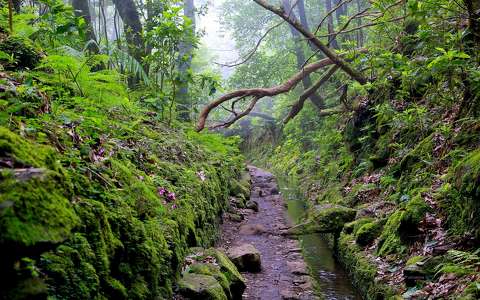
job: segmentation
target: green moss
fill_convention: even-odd
[[[28,39],[16,36],[10,36],[4,40],[0,41],[0,50],[8,54],[12,55],[15,61],[11,62],[1,59],[0,61],[6,70],[25,69],[34,69],[37,64],[39,63],[41,58],[40,53],[32,44],[32,42]]]
[[[356,210],[346,207],[335,205],[316,205],[312,214],[312,219],[314,220],[316,228],[318,228],[320,232],[340,232],[345,224],[354,220],[356,214]]]
[[[198,274],[209,275],[215,278],[222,287],[224,291],[224,292],[228,299],[231,299],[232,297],[230,289],[230,282],[225,275],[221,272],[220,267],[209,264],[198,263],[191,266],[188,272]]]
[[[373,242],[380,234],[384,225],[382,220],[379,221],[367,223],[363,225],[357,230],[355,232],[356,243],[362,246],[365,246]]]
[[[211,248],[205,251],[205,255],[209,255],[214,256],[220,268],[221,272],[223,273],[230,284],[229,288],[230,288],[233,296],[243,295],[242,294],[246,287],[245,279],[243,277],[239,272],[237,268],[233,263],[226,255],[226,254],[214,248]]]
[[[358,289],[365,299],[387,299],[396,295],[395,291],[379,282],[375,281],[377,270],[374,263],[370,262],[363,252],[361,248],[357,246],[354,240],[354,236],[349,234],[341,233],[338,242],[338,251],[337,256],[342,264],[351,276],[353,283]]]
[[[480,203],[478,199],[480,196],[480,149],[472,152],[452,167],[448,177],[448,182],[441,189],[439,195],[441,206],[446,213],[447,223],[450,232],[455,235],[462,235],[466,232],[471,233],[475,238],[480,239]]]
[[[365,224],[370,223],[374,221],[374,219],[369,217],[364,217],[366,218],[361,218],[351,222],[345,224],[343,230],[345,233],[349,234],[353,234],[355,235],[359,228],[363,226]]]
[[[412,241],[412,237],[416,235],[417,227],[418,223],[424,218],[426,212],[430,211],[430,207],[425,203],[420,194],[409,201],[404,208],[397,209],[392,215],[390,215],[384,227],[379,239],[377,254],[380,256],[396,253],[403,253],[406,249],[406,244]]]
[[[435,132],[418,143],[413,150],[403,157],[399,164],[396,164],[393,169],[396,174],[400,176],[397,186],[397,190],[403,192],[407,192],[415,188],[429,185],[432,180],[432,174],[429,172],[432,165],[432,161],[434,160],[433,153]]]
[[[0,183],[0,203],[10,203],[2,212],[0,223],[1,236],[0,244],[5,251],[9,251],[13,245],[24,247],[32,246],[38,243],[48,243],[55,244],[67,239],[72,229],[78,224],[79,220],[74,211],[73,206],[67,197],[70,187],[69,181],[56,159],[51,148],[27,142],[18,136],[0,126],[0,157],[11,161],[18,168],[2,172],[2,179]]]
[[[182,279],[178,282],[179,289],[181,294],[192,299],[219,300],[226,300],[228,299],[224,292],[222,287],[214,277],[202,274],[186,273]]]
[[[414,256],[410,258],[409,258],[406,263],[406,266],[409,266],[417,263],[418,262],[419,262],[425,259],[425,257],[423,256]]]

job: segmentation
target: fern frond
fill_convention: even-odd
[[[142,64],[133,57],[126,52],[121,50],[122,49],[114,48],[111,54],[111,59],[114,59],[111,64],[116,64],[123,70],[134,75],[139,77],[146,85],[150,85],[150,79],[148,75],[143,68]]]

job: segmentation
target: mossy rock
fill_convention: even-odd
[[[289,235],[299,235],[315,233],[339,233],[345,226],[349,227],[346,231],[350,231],[350,226],[353,226],[352,222],[355,218],[356,210],[347,207],[336,205],[316,205],[314,207],[305,221],[288,229],[284,234]]]
[[[230,289],[232,293],[233,299],[236,299],[242,295],[246,287],[246,283],[244,278],[239,272],[237,268],[232,261],[228,258],[226,254],[219,250],[214,248],[210,248],[205,251],[205,254],[215,257],[217,263],[220,267],[221,272],[225,275],[227,279],[230,283]]]
[[[372,243],[380,234],[382,230],[384,223],[383,219],[378,221],[372,222],[370,222],[362,225],[355,233],[356,243],[361,246],[366,246]]]
[[[189,250],[196,262],[189,266],[188,272],[193,273],[214,276],[222,286],[228,299],[242,299],[242,295],[246,287],[245,280],[231,260],[227,257],[225,253],[218,249],[214,248],[205,249],[198,247],[194,247]],[[210,263],[203,263],[208,257],[214,258],[215,262],[214,264]]]
[[[354,220],[356,214],[356,210],[347,207],[336,205],[318,205],[314,207],[314,211],[312,217],[315,223],[315,227],[320,231],[317,232],[340,232],[345,224]]]
[[[407,203],[404,208],[400,208],[390,215],[386,223],[380,236],[377,253],[380,256],[397,253],[403,253],[406,249],[406,244],[412,242],[414,237],[417,233],[418,228],[417,227],[419,223],[424,217],[427,212],[432,209],[424,202],[419,192],[419,194]]]
[[[353,235],[342,232],[339,237],[336,256],[349,274],[353,284],[364,298],[365,299],[373,300],[380,299],[392,299],[398,294],[392,288],[376,280],[377,269],[375,263],[371,262],[365,255],[364,251],[354,242],[355,237]]]
[[[241,181],[234,179],[232,179],[231,182],[231,194],[236,197],[239,197],[245,199],[249,199],[250,197],[250,185],[245,183],[242,183]]]
[[[221,271],[219,266],[211,264],[205,263],[195,263],[189,267],[188,273],[200,274],[212,276],[218,281],[222,287],[224,291],[224,292],[228,299],[232,299],[232,294],[230,288],[231,283],[229,281],[226,277]]]
[[[12,169],[2,169],[0,185],[0,204],[2,204],[0,227],[1,232],[0,243],[3,251],[19,251],[18,247],[33,247],[38,244],[42,244],[42,248],[62,242],[68,238],[72,229],[79,223],[79,219],[75,214],[73,206],[67,197],[71,188],[69,180],[57,160],[52,148],[27,142],[24,139],[0,126],[0,157],[11,162]]]
[[[359,228],[363,226],[365,224],[373,222],[376,219],[368,217],[363,217],[365,218],[360,218],[356,220],[345,224],[343,228],[343,231],[348,234],[352,234],[355,235]]]
[[[190,273],[185,273],[182,279],[178,283],[179,293],[188,299],[211,300],[228,300],[227,296],[224,291],[220,283],[212,276],[200,274]]]
[[[13,62],[7,61],[3,59],[0,59],[0,63],[3,65],[6,70],[33,69],[38,65],[41,59],[41,55],[40,51],[35,48],[30,40],[28,39],[17,36],[10,36],[3,40],[0,44],[0,50],[10,55],[12,55],[15,61]]]

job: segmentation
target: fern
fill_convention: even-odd
[[[435,269],[435,276],[445,273],[455,273],[459,275],[465,275],[473,273],[477,271],[480,267],[480,258],[479,254],[480,252],[480,248],[472,253],[453,249],[448,251],[446,255],[446,262],[439,264]]]
[[[133,57],[121,49],[115,48],[111,53],[111,63],[116,66],[123,71],[134,75],[138,77],[143,81],[145,85],[150,85],[151,81],[148,75],[145,71],[141,63],[139,62]]]

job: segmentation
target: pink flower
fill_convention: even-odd
[[[161,187],[160,189],[159,187],[157,191],[160,196],[162,196],[167,192],[165,188]]]
[[[178,208],[177,207],[176,203],[175,205],[174,203],[171,208],[174,209]]]
[[[167,195],[167,200],[172,201],[176,200],[176,196],[174,192],[169,192]]]

